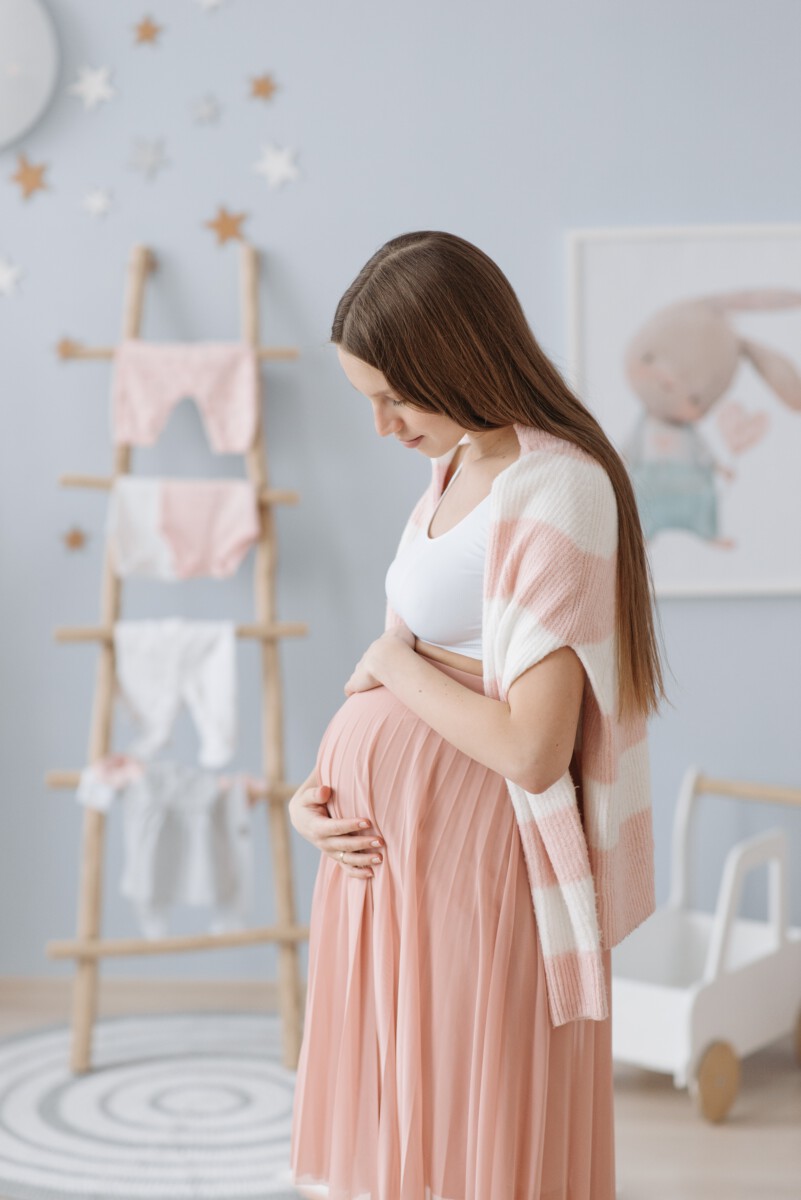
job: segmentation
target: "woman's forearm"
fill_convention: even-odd
[[[375,644],[376,652],[370,666],[373,675],[407,707],[456,748],[505,777],[526,787],[525,778],[531,758],[531,748],[521,748],[519,733],[512,724],[510,706],[505,702],[474,692],[428,662],[407,643],[397,638],[386,638]]]

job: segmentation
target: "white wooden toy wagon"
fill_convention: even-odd
[[[690,767],[682,782],[674,820],[669,901],[613,950],[612,1023],[614,1060],[672,1074],[677,1087],[688,1087],[705,1119],[718,1122],[726,1116],[738,1092],[741,1058],[794,1031],[796,1056],[801,1064],[801,929],[787,927],[787,847],[785,833],[777,828],[735,844],[726,860],[714,915],[689,908],[688,855],[693,810],[698,796],[704,793],[801,806],[801,791],[713,779]],[[768,917],[765,922],[737,916],[743,881],[750,871],[768,865]]]

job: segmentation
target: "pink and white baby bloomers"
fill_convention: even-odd
[[[120,576],[136,575],[168,580],[202,576],[220,578],[232,575],[259,536],[260,518],[256,490],[252,482],[241,480],[166,480],[120,476],[114,483],[108,510],[106,530],[113,555],[116,573]]]
[[[254,348],[246,343],[156,343],[135,339],[122,339],[114,353],[111,416],[112,439],[115,443],[142,446],[153,444],[163,430],[174,407],[185,397],[192,397],[199,410],[210,446],[215,453],[244,453],[252,444],[257,425],[258,397],[258,361]]]

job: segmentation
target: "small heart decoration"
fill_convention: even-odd
[[[717,414],[717,425],[729,450],[734,454],[740,454],[756,445],[764,438],[770,425],[770,415],[765,411],[750,413],[738,402],[732,401]]]

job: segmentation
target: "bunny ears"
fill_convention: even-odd
[[[739,338],[741,353],[748,359],[766,383],[781,400],[791,409],[801,412],[801,376],[792,361],[779,352],[747,338]]]
[[[749,338],[738,337],[741,354],[748,359],[771,390],[791,409],[801,412],[801,376],[795,364],[783,354]],[[773,311],[801,306],[801,292],[789,289],[772,288],[742,290],[702,297],[699,302],[708,305],[722,315],[728,312],[761,311]]]
[[[801,306],[801,292],[789,289],[773,288],[757,288],[709,295],[699,298],[700,302],[708,304],[722,312],[726,312],[787,309]]]

